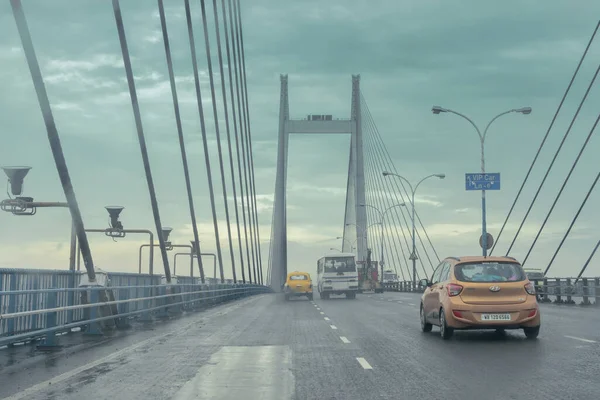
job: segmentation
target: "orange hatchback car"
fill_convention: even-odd
[[[425,289],[421,300],[420,311],[421,327],[424,332],[430,332],[433,325],[439,326],[442,338],[449,339],[455,330],[472,329],[495,329],[500,332],[509,329],[522,329],[528,339],[536,339],[539,333],[541,320],[534,286],[528,279],[519,262],[512,257],[449,257],[443,260],[434,272],[431,279],[423,279],[419,282]]]

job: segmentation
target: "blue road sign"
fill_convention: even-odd
[[[466,190],[500,190],[500,173],[466,173],[465,178]]]

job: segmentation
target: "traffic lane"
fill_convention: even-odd
[[[423,334],[420,330],[418,307],[386,301],[377,301],[362,294],[355,300],[317,301],[323,311],[347,338],[360,346],[372,367],[376,384],[391,388],[386,398],[401,397],[420,399],[437,398],[442,395],[446,399],[479,399],[483,397],[502,399],[529,398],[535,399],[556,398],[571,399],[596,398],[600,388],[596,378],[600,370],[597,360],[600,355],[598,343],[574,343],[563,335],[564,331],[549,324],[543,327],[543,332],[538,341],[527,341],[521,331],[509,332],[504,337],[493,332],[459,331],[451,341],[443,341],[439,336],[439,331],[435,326],[432,333]]]
[[[548,327],[555,327],[562,330],[563,335],[576,337],[587,340],[592,340],[600,343],[600,309],[595,307],[582,307],[578,306],[549,304],[539,303],[542,322],[542,333],[546,331]],[[366,294],[367,297],[376,301],[393,302],[417,307],[420,303],[421,295],[416,293],[409,293],[387,292],[384,294]]]
[[[127,347],[21,391],[7,399],[78,399],[83,398],[106,399],[229,399],[233,398],[296,399],[357,399],[372,398],[374,386],[361,361],[356,345],[344,343],[311,302],[304,300],[283,301],[283,296],[263,295],[244,300],[222,308],[220,312],[205,318],[199,318],[178,329]]]
[[[154,349],[158,350],[155,361],[148,362],[149,366],[165,363],[173,371],[181,370],[164,359],[165,348],[173,337],[184,335],[192,329],[210,334],[214,320],[240,315],[249,305],[257,301],[259,296],[217,306],[205,312],[190,313],[170,321],[157,321],[149,325],[148,330],[109,340],[103,339],[95,346],[74,353],[62,352],[37,356],[38,362],[15,371],[9,376],[2,375],[2,379],[10,379],[0,386],[3,396],[13,393],[13,398],[43,398],[55,396],[66,399],[71,393],[77,393],[80,387],[87,385],[94,388],[91,398],[107,398],[115,395],[111,391],[112,386],[118,386],[111,382],[106,382],[106,377],[116,370],[123,373],[115,381],[129,383],[136,389],[137,381],[127,369],[137,358],[144,359],[149,354],[154,354]],[[196,354],[199,360],[206,359],[207,354]],[[200,350],[208,354],[212,349],[204,347]],[[162,379],[160,374],[154,377],[150,377],[160,382]],[[126,387],[116,398],[130,391]],[[97,387],[97,382],[102,382],[106,387]],[[145,382],[145,375],[138,382]]]
[[[149,323],[132,323],[131,329],[108,331],[104,337],[90,336],[79,333],[63,335],[58,337],[59,351],[45,353],[36,350],[35,343],[15,346],[11,348],[0,350],[0,399],[13,393],[81,367],[95,360],[105,357],[141,342],[187,326],[190,322],[202,324],[206,318],[228,312],[241,305],[237,302],[218,305],[196,312],[184,313],[178,317],[171,319],[157,319]]]
[[[271,304],[268,318],[258,316],[255,323],[247,325],[234,340],[228,341],[228,345],[254,346],[267,344],[289,344],[292,351],[292,370],[295,384],[294,399],[301,400],[318,400],[327,399],[356,400],[386,398],[376,396],[383,388],[378,387],[369,370],[369,366],[361,363],[364,354],[357,344],[346,340],[334,324],[327,320],[321,309],[315,303],[299,298],[287,302],[280,297]],[[243,398],[253,398],[247,395]]]

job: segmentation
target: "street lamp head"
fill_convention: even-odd
[[[172,230],[172,228],[168,227],[163,227],[162,230],[162,235],[163,239],[165,242],[169,242],[169,237]]]
[[[123,230],[123,226],[122,224],[119,220],[119,216],[122,211],[125,208],[121,206],[107,206],[104,208],[108,211],[110,219],[110,224],[111,228],[119,230]]]
[[[522,107],[524,108],[516,109],[515,112],[523,113],[521,114],[527,115],[531,113],[532,112],[532,108],[530,107]]]
[[[381,175],[386,176],[390,175],[393,173],[386,171],[385,171],[381,173],[383,174]]]
[[[447,176],[443,173],[439,174],[437,174],[433,175],[441,179],[443,179]]]
[[[443,112],[444,112],[448,111],[440,106],[433,106],[432,109],[433,114],[439,114]]]
[[[11,193],[16,196],[22,195],[22,190],[24,178],[32,167],[22,166],[17,167],[2,167],[6,175],[11,186]]]

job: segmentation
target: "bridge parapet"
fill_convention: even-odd
[[[82,272],[54,270],[0,269],[0,347],[24,342],[39,341],[38,345],[47,348],[59,348],[56,339],[57,335],[79,330],[89,335],[101,335],[108,329],[126,328],[132,320],[150,321],[154,318],[172,317],[185,312],[198,310],[224,302],[271,291],[268,287],[254,284],[212,283],[201,283],[199,278],[185,276],[173,277],[172,283],[164,283],[160,275],[106,272],[107,278],[105,285],[90,286],[85,284]]]
[[[589,277],[587,278],[559,278],[531,279],[535,286],[539,301],[547,303],[566,304],[593,305],[600,306],[600,278],[596,277]],[[424,288],[418,285],[414,286],[412,281],[401,281],[396,283],[384,283],[385,291],[409,292],[423,293]],[[579,303],[573,299],[582,299]]]

